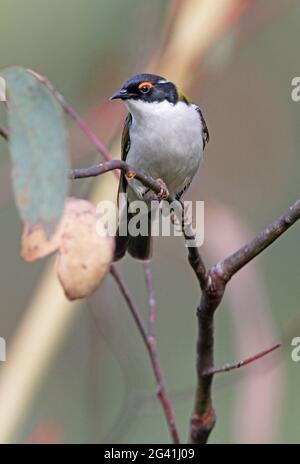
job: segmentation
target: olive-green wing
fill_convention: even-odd
[[[132,121],[132,117],[130,113],[128,113],[128,114],[125,121],[121,139],[121,158],[124,162],[125,161],[130,148],[130,133],[129,135],[130,128]],[[118,196],[119,198],[119,193],[125,193],[126,191],[127,183],[126,178],[123,172],[121,172],[119,186],[118,192]]]
[[[205,146],[209,141],[209,137],[210,138],[208,129],[204,118],[200,108],[199,107],[195,105],[195,108],[198,113],[202,123],[202,131],[203,148],[204,150]],[[188,188],[191,184],[189,182],[182,190],[176,193],[176,199],[179,200],[183,194]],[[181,101],[185,101],[187,104],[191,104],[191,101],[181,93],[180,96]]]
[[[197,106],[196,109],[200,117],[202,124],[202,131],[203,149],[204,149],[210,138],[208,128],[202,113],[201,109]]]
[[[126,159],[126,157],[130,148],[130,137],[129,132],[132,121],[132,117],[130,113],[128,113],[128,114],[125,121],[121,139],[121,158],[124,162]]]

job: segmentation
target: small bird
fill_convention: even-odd
[[[143,73],[133,76],[124,83],[121,88],[111,96],[111,100],[119,99],[123,100],[129,112],[124,125],[121,144],[122,159],[139,172],[159,181],[162,186],[162,196],[156,196],[138,180],[134,179],[128,182],[124,173],[120,176],[119,193],[127,193],[127,209],[131,202],[137,199],[147,201],[154,198],[161,199],[167,192],[179,199],[189,186],[198,169],[203,156],[204,149],[209,140],[209,132],[200,108],[189,100],[173,83],[161,76]],[[120,260],[125,254],[127,250],[132,257],[142,260],[148,260],[152,254],[151,219],[149,212],[148,217],[149,224],[147,236],[139,235],[133,237],[128,234],[124,236],[117,233],[114,260]],[[127,222],[134,216],[127,211]]]

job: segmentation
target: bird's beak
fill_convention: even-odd
[[[110,97],[110,100],[120,99],[125,100],[129,98],[130,98],[131,95],[128,93],[126,89],[121,89],[117,91]]]

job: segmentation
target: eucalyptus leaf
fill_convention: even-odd
[[[3,70],[0,74],[6,82],[10,150],[12,162],[12,176],[15,199],[20,213],[21,219],[30,226],[41,225],[48,236],[53,233],[63,213],[68,184],[68,148],[64,120],[63,110],[50,92],[31,72],[19,67],[11,67]]]

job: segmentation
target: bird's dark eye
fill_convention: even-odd
[[[152,88],[153,88],[153,84],[150,82],[143,82],[139,84],[138,89],[139,89],[141,93],[145,94],[149,93]]]

